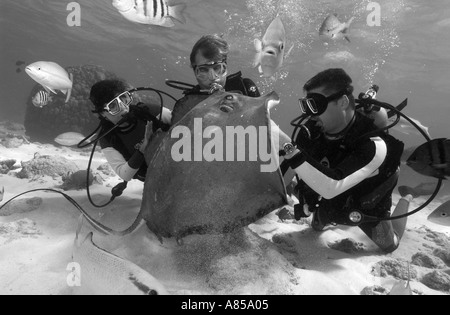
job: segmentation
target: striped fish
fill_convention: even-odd
[[[47,91],[41,90],[32,98],[32,102],[35,107],[42,108],[45,106],[46,106],[52,101],[52,97],[50,95]]]
[[[450,176],[450,140],[446,139],[436,139],[419,146],[407,161],[407,165],[420,174],[446,180],[446,177]]]
[[[183,24],[187,23],[182,13],[187,5],[184,4],[169,6],[166,0],[113,0],[113,5],[119,12],[122,15],[129,20],[136,23],[157,25],[165,27],[174,27],[174,21],[175,20]]]

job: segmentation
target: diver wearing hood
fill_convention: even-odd
[[[287,142],[284,149],[285,157],[299,178],[300,204],[296,206],[296,219],[313,214],[312,226],[316,230],[322,230],[327,224],[338,224],[359,226],[370,239],[388,254],[397,249],[406,227],[407,218],[391,221],[362,222],[361,217],[365,215],[377,218],[390,218],[392,202],[392,193],[398,181],[400,163],[404,144],[374,125],[374,121],[357,111],[353,92],[352,79],[341,69],[330,69],[318,74],[303,86],[307,96],[299,100],[302,115],[311,119],[307,122],[309,134],[300,133],[294,144]],[[405,196],[398,204],[392,216],[407,214],[412,196]]]
[[[145,181],[147,170],[147,165],[144,157],[144,153],[154,130],[154,124],[161,114],[161,105],[147,104],[140,103],[136,105],[133,104],[134,100],[132,95],[129,90],[132,89],[125,82],[118,80],[105,80],[97,83],[91,88],[90,99],[95,107],[94,113],[96,113],[101,121],[102,130],[99,134],[104,134],[105,131],[112,130],[100,139],[100,144],[103,152],[107,160],[117,175],[125,181],[129,181],[133,179],[137,179],[141,181]],[[162,114],[162,122],[166,124],[170,124],[171,118],[171,112],[167,109],[163,107]],[[153,125],[146,121],[154,121]]]
[[[217,90],[234,91],[252,97],[259,97],[260,93],[257,87],[253,81],[246,78],[242,78],[241,72],[234,74],[228,76],[228,71],[227,58],[229,51],[229,45],[224,39],[217,35],[208,35],[202,37],[194,46],[190,56],[190,60],[198,85],[184,92],[185,96],[176,103],[172,114],[172,125],[174,125],[184,117],[187,113]]]

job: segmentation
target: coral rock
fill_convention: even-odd
[[[450,291],[450,276],[447,274],[441,271],[434,271],[424,276],[421,281],[422,283],[432,289],[446,292]]]
[[[445,263],[439,258],[430,256],[424,253],[416,253],[412,258],[412,264],[418,266],[424,267],[432,269],[445,269],[446,267]]]
[[[30,161],[26,162],[22,162],[22,169],[17,175],[18,178],[25,178],[32,179],[37,176],[49,176],[54,177],[59,176],[63,176],[71,172],[73,173],[78,171],[78,168],[76,164],[62,157],[58,156],[41,156],[38,154],[36,154],[34,159]]]

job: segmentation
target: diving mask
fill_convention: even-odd
[[[115,116],[119,114],[133,102],[133,98],[130,92],[126,91],[116,97],[111,101],[105,105],[104,110],[106,111],[113,116]]]
[[[216,62],[212,62],[208,64],[204,64],[196,66],[193,66],[193,67],[196,77],[203,80],[212,79],[226,75],[227,71],[227,65],[226,60],[221,60],[223,61]]]
[[[336,93],[326,98],[324,95],[316,93],[311,93],[307,94],[306,98],[299,99],[299,104],[303,115],[308,116],[319,116],[325,113],[327,109],[330,102],[340,98],[341,97],[348,94],[348,90],[343,90]]]

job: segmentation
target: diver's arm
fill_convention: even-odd
[[[163,108],[163,109],[161,121],[166,124],[171,125],[172,117],[172,111],[164,107]],[[160,115],[158,113],[157,119],[160,119]]]
[[[379,137],[374,137],[368,142],[360,147],[355,151],[338,166],[334,169],[327,168],[304,153],[298,154],[290,160],[291,166],[302,180],[312,189],[326,199],[332,199],[347,191],[367,179],[378,174],[378,170],[385,160],[387,155],[387,147],[385,142]]]
[[[111,167],[112,167],[116,174],[125,181],[131,181],[138,171],[142,164],[145,160],[144,156],[141,152],[137,150],[130,159],[129,161],[126,161],[120,152],[111,147],[104,148],[102,151]]]

